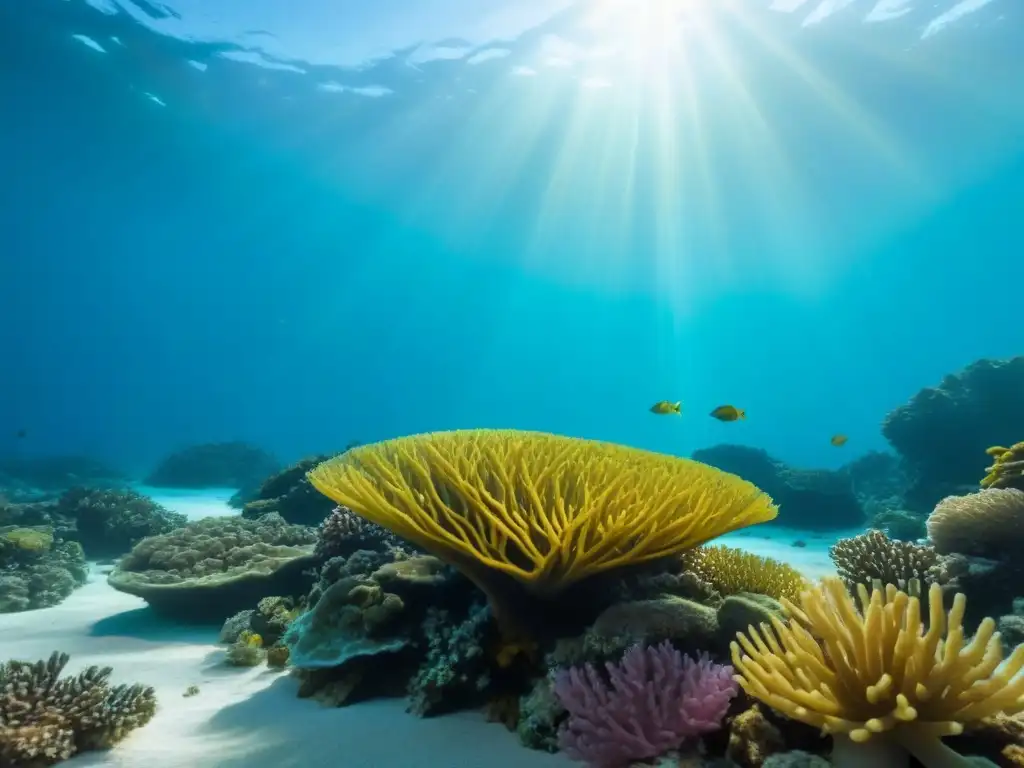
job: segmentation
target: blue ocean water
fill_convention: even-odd
[[[559,0],[356,4],[219,3],[7,0],[0,7],[4,380],[0,419],[8,449],[31,453],[85,453],[144,468],[176,445],[245,439],[289,457],[412,432],[474,426],[531,428],[618,441],[678,454],[723,441],[754,445],[796,464],[834,466],[856,453],[884,447],[879,420],[920,388],[980,357],[1004,357],[1020,351],[1019,299],[1024,115],[1021,9],[1011,2],[732,2],[713,9],[686,3],[637,6]],[[683,420],[652,418],[646,408],[658,399],[683,400]],[[747,409],[745,424],[722,424],[705,415],[722,402]],[[827,444],[836,431],[851,437],[843,452]]]

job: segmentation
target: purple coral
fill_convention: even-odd
[[[681,654],[666,641],[657,646],[635,646],[626,652],[619,663],[606,663],[610,686],[592,664],[558,671],[554,681],[555,694],[569,713],[569,720],[559,733],[560,748],[570,757],[597,768],[620,768],[636,760],[653,758],[677,748],[688,738],[718,729],[737,688],[731,666],[715,664],[704,653],[696,660]]]

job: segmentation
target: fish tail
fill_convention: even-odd
[[[677,414],[681,415],[681,401],[676,401],[673,406],[673,409]]]

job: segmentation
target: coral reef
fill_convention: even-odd
[[[855,494],[851,477],[839,471],[791,468],[762,450],[739,445],[723,444],[696,451],[692,455],[693,459],[744,478],[758,487],[772,498],[779,508],[778,523],[806,530],[827,530],[848,528],[863,525],[864,512]]]
[[[309,480],[321,492],[459,569],[487,594],[491,608],[507,636],[529,634],[530,611],[514,608],[513,593],[547,601],[565,593],[567,588],[595,576],[677,554],[724,533],[774,518],[776,511],[769,498],[750,483],[699,463],[611,444],[516,430],[466,430],[413,436],[355,448],[311,470]]]
[[[782,600],[790,621],[789,626],[777,619],[760,630],[751,628],[731,646],[738,681],[746,693],[794,719],[818,727],[833,737],[833,758],[837,768],[862,766],[874,760],[879,766],[900,765],[895,756],[909,752],[925,765],[958,765],[955,754],[940,738],[961,733],[965,726],[1001,712],[1009,714],[1024,710],[1024,677],[1017,675],[1024,664],[1024,646],[1018,646],[1004,665],[1002,649],[992,619],[984,620],[973,638],[967,643],[961,620],[964,612],[965,596],[957,595],[948,616],[944,612],[941,587],[931,584],[924,609],[921,600],[891,586],[870,591],[860,584],[856,603],[840,579],[830,578],[801,594],[800,605]]]
[[[421,716],[441,713],[446,710],[479,703],[490,682],[490,661],[485,653],[491,617],[486,605],[480,604],[472,607],[463,621],[454,620],[449,611],[430,607],[422,627],[426,651],[425,658],[410,682],[408,691],[410,711]]]
[[[990,446],[1003,444],[1017,436],[1024,435],[1024,399],[1019,395],[1024,389],[1024,356],[1002,361],[981,359],[957,373],[945,377],[938,387],[922,389],[906,404],[889,413],[883,424],[883,433],[902,458],[911,484],[904,496],[908,509],[926,512],[945,496],[976,488],[983,465],[985,450]]]
[[[235,641],[231,643],[225,653],[225,663],[231,666],[242,667],[255,667],[267,660],[267,652],[264,646],[263,638],[258,634],[245,629]]]
[[[130,480],[125,473],[96,459],[82,456],[37,456],[33,457],[12,457],[0,458],[0,491],[11,501],[23,500],[29,502],[48,499],[65,490],[78,486],[86,486],[98,488],[117,488],[126,486]]]
[[[894,540],[877,530],[870,530],[853,537],[839,539],[829,550],[829,555],[835,565],[839,575],[852,590],[861,583],[869,586],[877,581],[884,585],[892,584],[904,589],[912,579],[925,583],[943,583],[945,577],[937,552],[932,546]]]
[[[231,517],[209,518],[190,523],[167,534],[146,538],[121,559],[108,577],[109,584],[115,589],[142,597],[154,610],[185,620],[222,620],[270,595],[304,595],[308,590],[313,578],[304,572],[318,561],[313,552],[316,536],[314,529],[285,523],[278,515],[270,515],[255,521]]]
[[[254,497],[242,507],[242,516],[247,519],[257,519],[267,514],[276,513],[289,523],[313,526],[322,524],[335,506],[334,502],[317,491],[310,483],[307,477],[308,472],[330,457],[326,456],[312,456],[304,459],[268,477],[260,486]]]
[[[1016,489],[996,489],[992,488],[961,496],[950,496],[940,501],[926,521],[927,529],[930,540],[940,554],[956,553],[996,559],[1009,559],[1019,553],[1024,543],[1024,492]]]
[[[0,614],[50,607],[58,604],[70,595],[72,591],[86,582],[88,569],[81,546],[74,542],[57,539],[52,528],[45,526],[24,527],[0,526]]]
[[[340,556],[347,556],[360,549],[384,549],[401,546],[401,540],[387,529],[362,517],[346,507],[339,506],[334,508],[328,517],[320,525],[316,550],[318,555],[325,559]]]
[[[1024,442],[1019,442],[1008,448],[997,446],[988,448],[986,453],[995,460],[986,470],[987,474],[981,481],[981,488],[1011,488],[1024,491]]]
[[[242,442],[236,441],[193,445],[174,452],[164,458],[145,479],[146,484],[159,487],[200,488],[216,487],[245,489],[258,487],[263,479],[279,470],[280,464],[277,459],[261,449]]]
[[[153,689],[139,685],[109,685],[110,668],[90,667],[76,676],[60,678],[69,659],[68,655],[54,652],[48,660],[31,663],[11,660],[0,667],[0,757],[0,764],[8,768],[34,768],[55,764],[83,751],[106,749],[119,741],[131,731],[148,723],[155,713],[156,701]]]
[[[117,557],[124,554],[145,537],[163,534],[186,524],[186,515],[169,511],[149,498],[133,490],[73,488],[64,493],[58,501],[55,513],[73,520],[75,524],[73,537],[79,542],[89,558],[98,559]]]
[[[570,716],[559,734],[559,744],[568,756],[598,768],[625,768],[633,761],[655,758],[679,747],[688,739],[719,728],[737,688],[731,667],[714,664],[704,655],[696,660],[681,654],[666,641],[658,646],[636,646],[626,652],[618,664],[606,663],[608,683],[593,665],[560,670],[555,673],[554,691]]]
[[[684,571],[691,573],[723,595],[743,593],[756,593],[778,598],[785,596],[795,600],[806,585],[806,581],[800,572],[785,563],[749,553],[739,549],[718,545],[695,548],[682,554],[681,560]]]
[[[839,472],[849,478],[854,493],[861,501],[863,505],[888,499],[900,499],[906,489],[906,479],[899,458],[892,453],[877,451],[870,451],[842,466]]]

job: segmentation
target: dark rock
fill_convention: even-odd
[[[261,449],[242,442],[224,442],[191,446],[166,456],[146,479],[146,484],[159,487],[198,488],[221,487],[253,490],[267,477],[280,469],[278,460]]]
[[[862,508],[854,493],[850,476],[840,471],[791,468],[762,450],[738,445],[724,444],[693,452],[692,458],[744,478],[771,496],[780,509],[776,523],[807,530],[842,529],[864,525],[864,514]]]
[[[257,519],[267,514],[276,513],[290,523],[314,526],[320,525],[336,506],[334,502],[320,493],[311,485],[306,477],[307,472],[330,457],[325,455],[306,458],[266,479],[258,491],[256,499],[244,505],[241,516],[247,519]]]
[[[906,404],[897,408],[887,415],[882,426],[883,433],[902,458],[910,480],[905,499],[908,510],[928,512],[943,497],[969,490],[976,490],[990,462],[985,450],[995,445],[1010,445],[1024,438],[1024,355],[1007,360],[979,360],[957,373],[945,377],[938,386],[922,389]]]

